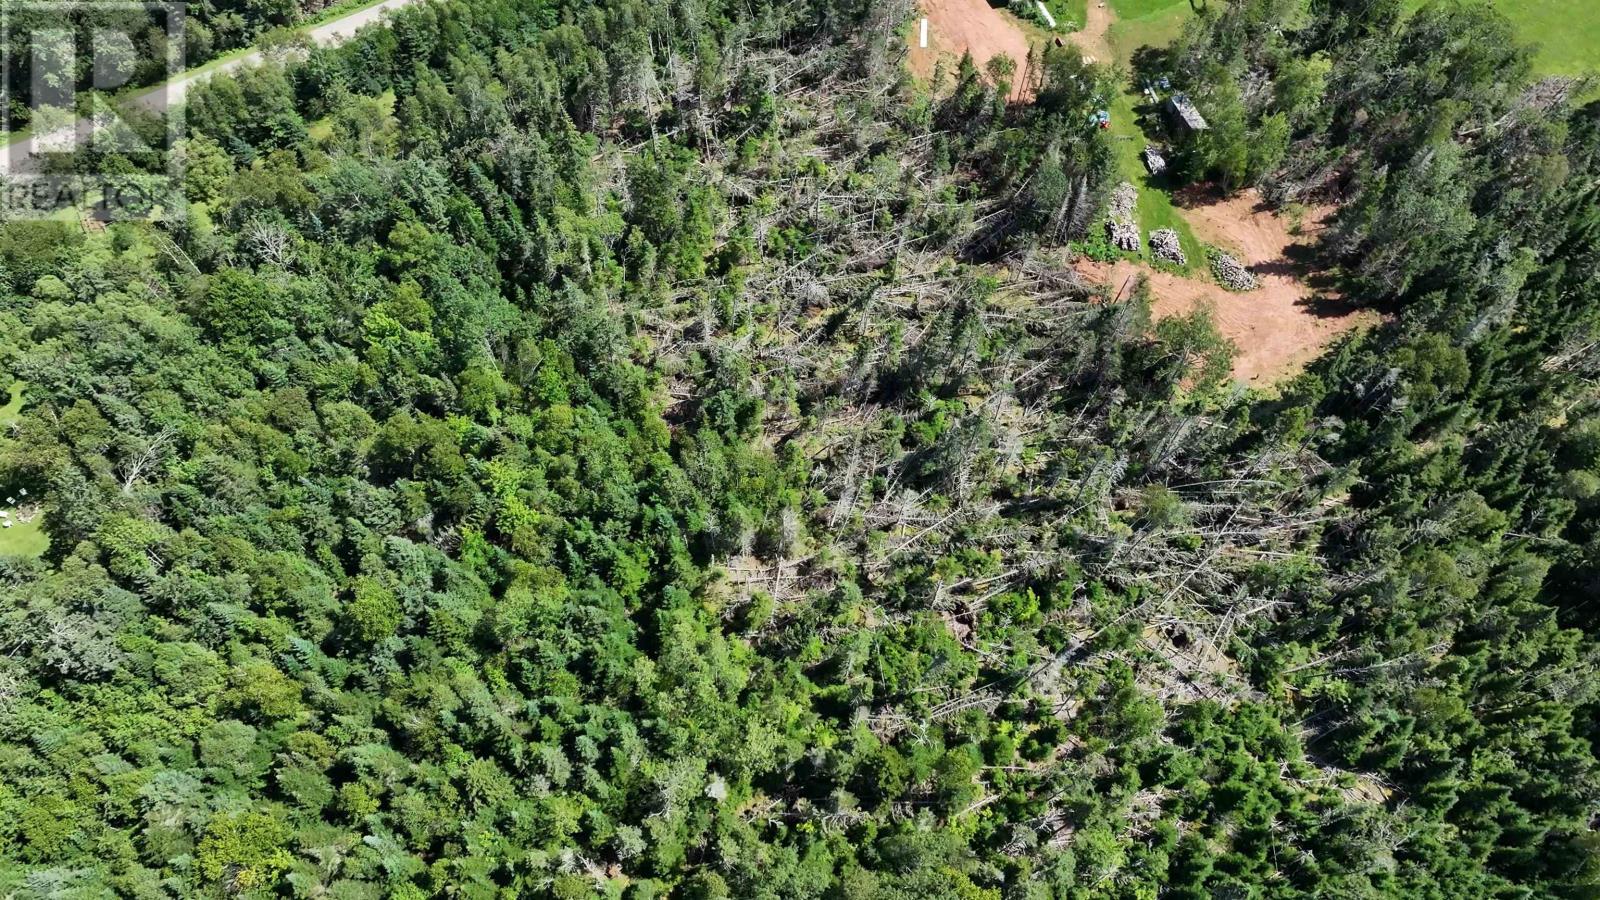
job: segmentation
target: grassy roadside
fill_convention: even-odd
[[[1069,33],[1082,27],[1086,21],[1088,0],[1044,0],[1045,5],[1056,19],[1058,26],[1055,33]]]
[[[1081,27],[1086,21],[1088,4],[1092,0],[1054,0],[1050,4],[1052,11],[1062,23],[1071,22],[1074,27]]]
[[[1058,26],[1052,31],[1036,13],[1035,0],[1025,0],[1027,15],[1019,15],[1009,3],[997,5],[996,9],[1019,25],[1033,42],[1037,42],[1075,31],[1082,27],[1086,20],[1088,0],[1042,0],[1043,4],[1055,19]]]
[[[125,98],[141,96],[161,90],[175,81],[205,76],[225,65],[259,50],[259,45],[251,45],[229,51],[156,84],[129,87],[112,94],[110,102],[117,102]],[[298,32],[317,27],[381,4],[386,0],[340,0],[304,21],[286,29],[291,32]],[[27,138],[35,132],[31,126],[6,133],[0,145],[7,146]],[[97,92],[87,91],[78,96],[80,114],[88,115]]]
[[[381,4],[386,0],[341,0],[322,10],[315,16],[282,30],[297,32],[318,27],[327,23]],[[236,49],[216,57],[196,67],[185,70],[179,77],[185,78],[204,75],[229,62],[257,51],[259,44]],[[263,37],[281,29],[274,29],[263,33]],[[142,91],[151,89],[147,88],[136,89]]]

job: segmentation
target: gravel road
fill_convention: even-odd
[[[192,69],[163,83],[141,91],[122,100],[122,106],[157,112],[184,100],[190,87],[218,74],[231,72],[263,62],[263,53],[252,51],[216,65]],[[84,117],[69,127],[64,126],[39,135],[30,135],[12,143],[0,155],[0,174],[28,174],[40,171],[43,160],[36,154],[41,148],[66,147],[74,129],[83,140],[93,131],[93,121]],[[387,12],[424,0],[385,0],[304,30],[313,42],[323,46],[341,44],[366,26],[380,22]]]

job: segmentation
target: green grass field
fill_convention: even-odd
[[[1144,46],[1164,46],[1170,43],[1181,33],[1184,23],[1193,13],[1188,0],[1108,0],[1116,18],[1109,31],[1108,39],[1116,53],[1119,62],[1126,64],[1137,49]]]
[[[1541,74],[1570,75],[1600,72],[1600,3],[1595,0],[1489,0],[1493,5],[1515,23],[1522,38],[1536,46],[1535,66]],[[1428,0],[1408,0],[1407,8],[1413,11],[1423,6]]]
[[[1567,74],[1600,73],[1600,0],[1489,0],[1492,4],[1514,22],[1524,40],[1536,45],[1536,67],[1541,74]],[[1180,33],[1184,22],[1192,13],[1189,0],[1108,0],[1118,19],[1111,31],[1112,42],[1123,62],[1141,45],[1159,46],[1168,43]],[[1408,7],[1413,10],[1422,7],[1427,0],[1409,0]]]
[[[1088,0],[1046,0],[1046,4],[1057,19],[1062,30],[1075,30],[1081,27],[1086,20]]]
[[[0,392],[0,400],[6,401],[0,404],[0,430],[15,420],[20,412],[23,401],[22,385],[14,384]]]
[[[1522,36],[1538,46],[1536,65],[1542,72],[1550,74],[1576,74],[1600,72],[1600,3],[1595,0],[1494,0],[1494,5],[1515,22]]]
[[[41,528],[42,518],[35,518],[31,522],[15,524],[10,528],[0,528],[0,557],[12,556],[35,557],[44,554],[49,546],[49,540]]]
[[[1110,6],[1119,19],[1136,19],[1170,12],[1176,7],[1181,7],[1186,10],[1190,8],[1189,0],[1108,0]]]
[[[45,552],[49,544],[48,538],[41,529],[41,519],[36,518],[28,523],[14,523],[11,528],[0,528],[0,556],[38,556]],[[22,384],[13,384],[8,388],[0,389],[0,399],[5,401],[0,407],[0,431],[6,428],[18,417],[23,401]],[[4,503],[4,497],[0,497],[0,504]]]

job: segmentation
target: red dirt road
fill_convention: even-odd
[[[1016,23],[982,0],[921,0],[922,13],[929,18],[929,48],[918,48],[917,23],[913,22],[909,60],[912,73],[925,80],[932,76],[937,63],[942,56],[948,56],[947,71],[953,72],[955,63],[964,52],[970,52],[979,69],[983,70],[990,59],[1003,53],[1017,64],[1012,80],[1014,98],[1020,96],[1019,86],[1024,84],[1029,46],[1028,40]]]

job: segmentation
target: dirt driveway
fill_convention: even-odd
[[[970,52],[979,69],[983,70],[989,60],[1000,54],[1008,55],[1017,65],[1012,81],[1014,99],[1022,96],[1021,86],[1025,84],[1029,41],[1015,22],[982,0],[920,0],[921,11],[929,19],[929,47],[918,47],[917,28],[913,26],[909,62],[913,73],[923,79],[930,79],[940,58],[948,58],[947,71],[954,72],[954,65],[964,52]]]
[[[1096,62],[1109,65],[1116,59],[1108,40],[1108,33],[1115,16],[1105,0],[1088,0],[1086,12],[1086,20],[1080,29],[1070,35],[1071,40],[1088,56],[1093,57]]]

